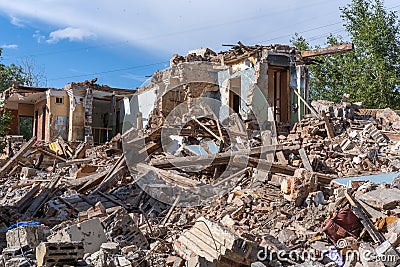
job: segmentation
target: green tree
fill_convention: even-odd
[[[12,64],[8,66],[1,63],[1,59],[2,51],[0,48],[0,93],[4,91],[10,87],[10,82],[13,81],[17,81],[23,84],[26,82],[26,77],[24,74],[23,68],[14,64]]]
[[[350,101],[362,101],[365,108],[381,108],[390,107],[400,109],[400,96],[399,92],[400,78],[400,33],[399,20],[396,13],[385,9],[381,0],[352,0],[351,4],[341,8],[342,13],[341,18],[343,19],[345,28],[355,46],[354,51],[342,54],[330,55],[316,58],[320,64],[310,66],[310,95],[312,99],[326,99],[336,101],[340,101],[344,93],[350,93]],[[311,48],[303,37],[296,34],[291,41],[298,49],[302,50]],[[343,43],[343,38],[330,35],[327,40],[327,45]]]
[[[5,147],[4,137],[6,136],[9,129],[8,126],[10,124],[11,120],[11,116],[9,111],[3,109],[4,105],[4,104],[1,100],[0,103],[0,153]]]

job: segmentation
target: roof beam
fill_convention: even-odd
[[[304,58],[319,56],[327,55],[332,54],[344,53],[350,51],[351,51],[355,48],[354,47],[353,43],[345,43],[343,44],[335,45],[324,48],[317,49],[311,50],[307,50],[301,51],[301,56]]]

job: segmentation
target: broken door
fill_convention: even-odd
[[[268,70],[268,100],[269,104],[272,108],[273,112],[274,120],[278,122],[289,122],[290,114],[290,98],[288,82],[288,69],[280,67],[270,66]]]

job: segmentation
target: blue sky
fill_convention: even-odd
[[[323,0],[296,0],[274,1],[257,0],[239,1],[184,0],[112,1],[102,0],[92,1],[70,0],[0,0],[0,45],[3,49],[3,64],[18,63],[26,59],[33,60],[38,67],[44,69],[48,87],[62,87],[69,82],[88,80],[97,77],[98,83],[121,88],[137,88],[155,71],[167,67],[172,54],[186,54],[188,50],[203,47],[209,47],[217,52],[224,49],[221,44],[233,44],[239,41],[249,45],[278,43],[287,44],[295,32],[299,32],[314,44],[324,44],[327,35],[331,33],[345,35],[340,17],[339,6],[345,6],[350,0],[327,1]],[[386,0],[385,5],[393,10],[400,10],[399,0]]]

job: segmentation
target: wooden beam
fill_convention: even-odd
[[[324,48],[317,49],[311,50],[307,50],[301,51],[301,56],[304,58],[319,56],[325,55],[342,53],[346,52],[351,51],[355,48],[354,47],[353,43],[345,43],[343,44],[335,45]]]
[[[38,148],[37,151],[38,154],[39,152],[46,155],[54,158],[55,159],[59,160],[63,162],[64,162],[68,161],[66,159],[59,156],[51,152],[45,150],[41,148]]]
[[[299,151],[299,154],[303,163],[304,168],[311,172],[313,172],[313,170],[307,154],[304,149],[305,148],[301,148]]]
[[[93,181],[101,179],[105,178],[103,177],[109,172],[107,171],[104,171],[100,172],[96,172],[93,174],[79,178],[71,180],[65,180],[65,183],[70,186],[74,187],[78,187],[89,182],[89,181]]]
[[[195,180],[190,179],[175,173],[161,169],[142,163],[138,163],[136,166],[137,171],[141,173],[146,174],[152,172],[166,182],[178,185],[184,188],[194,188],[202,186],[204,184]]]
[[[306,106],[311,112],[311,113],[319,119],[323,119],[321,115],[309,104],[308,103],[302,96],[298,91],[297,88],[290,86],[290,87],[293,91]]]
[[[5,164],[0,170],[0,177],[8,173],[6,172],[11,169],[14,165],[16,165],[18,160],[31,148],[36,141],[36,137],[34,135],[29,141],[24,144],[21,148],[12,158],[8,160]]]
[[[323,115],[323,119],[325,123],[325,128],[327,132],[327,135],[329,139],[333,139],[335,136],[335,134],[333,126],[329,121],[328,117],[323,112],[322,117]]]
[[[61,189],[61,188],[56,186],[61,178],[61,176],[56,176],[51,180],[50,184],[49,184],[43,188],[42,189],[40,193],[34,198],[31,204],[28,208],[24,214],[27,218],[32,218],[39,210],[57,191]]]
[[[265,171],[269,171],[273,173],[280,173],[288,175],[294,175],[295,170],[299,168],[287,165],[284,165],[273,162],[269,162],[263,159],[249,158],[249,166],[253,167],[257,167],[257,168]],[[324,184],[329,184],[332,180],[336,178],[336,177],[321,173],[315,172],[313,172],[313,175],[318,178],[318,182],[320,182]]]
[[[56,164],[57,168],[65,167],[68,166],[76,164],[77,165],[81,164],[88,163],[92,162],[94,160],[91,158],[87,158],[83,159],[77,159],[67,160],[63,159],[64,161]]]
[[[268,151],[272,151],[277,150],[283,146],[280,145],[269,145],[271,146],[256,147],[249,150],[245,149],[237,151],[232,152],[232,151],[220,153],[213,154],[209,154],[198,156],[179,157],[168,159],[163,159],[159,160],[153,159],[151,162],[152,165],[158,168],[166,168],[185,167],[189,167],[203,165],[216,165],[227,164],[231,158],[231,157],[243,155],[250,155],[254,156],[259,155]]]
[[[98,192],[99,191],[103,191],[103,192],[109,189],[118,182],[118,181],[126,172],[126,166],[125,157],[123,154],[114,165],[103,179],[103,180],[100,184],[93,192],[94,193]]]
[[[200,126],[204,128],[204,130],[205,130],[215,138],[220,141],[223,142],[223,139],[222,139],[213,132],[205,125],[202,123],[197,119],[193,116],[192,119],[197,122]]]
[[[382,233],[378,231],[372,222],[368,217],[364,209],[348,192],[349,191],[344,191],[345,196],[349,202],[352,207],[352,210],[356,216],[360,219],[360,221],[365,228],[368,232],[375,243],[379,245],[386,241],[386,239]]]

